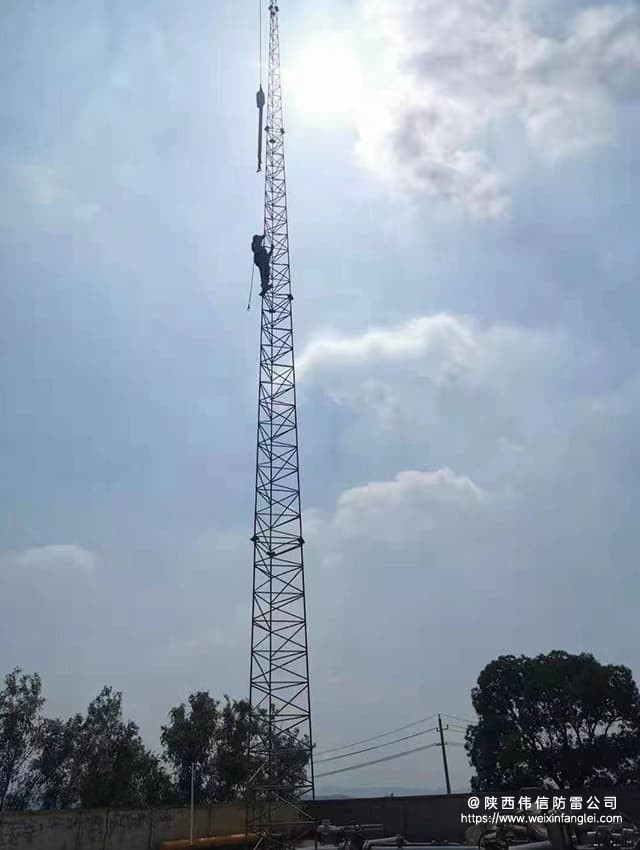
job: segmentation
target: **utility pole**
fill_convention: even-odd
[[[195,765],[193,762],[191,765],[190,797],[190,844],[193,845],[194,837],[194,783]]]
[[[291,286],[280,61],[278,6],[272,1],[269,6],[269,47],[265,134],[264,243],[269,249],[270,288],[262,294],[261,303],[258,409],[253,546],[253,591],[250,680],[250,705],[254,721],[250,737],[248,756],[251,774],[247,783],[247,832],[257,833],[260,846],[287,846],[281,831],[287,827],[275,814],[285,801],[294,802],[306,796],[314,798],[314,786],[303,547],[301,511]],[[294,788],[286,779],[288,756],[299,755],[302,748],[307,756],[307,770]]]
[[[451,795],[451,790],[445,742],[443,733],[444,731],[440,714],[438,714],[438,727],[439,731],[442,755],[446,786],[447,795]]]

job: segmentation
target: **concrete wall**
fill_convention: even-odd
[[[0,814],[0,850],[154,850],[162,840],[190,838],[190,809],[186,807],[137,810],[73,811],[55,812],[11,812]],[[243,802],[194,808],[194,838],[245,832],[246,812]],[[293,810],[282,811],[281,820],[295,821],[298,817]]]
[[[142,810],[77,811],[0,814],[0,850],[155,850],[161,840],[189,838],[190,810],[186,807]],[[470,812],[467,804],[468,794],[411,797],[331,800],[321,800],[306,804],[306,811],[317,821],[328,817],[335,825],[381,823],[386,835],[403,834],[410,840],[463,841],[466,827],[461,823],[461,814]],[[196,837],[244,832],[245,828],[245,808],[243,803],[195,808],[194,831]],[[591,791],[601,799],[606,794],[616,796],[619,810],[640,822],[640,786]],[[281,816],[290,822],[296,819],[294,811],[290,810]],[[584,796],[584,790],[563,793]]]

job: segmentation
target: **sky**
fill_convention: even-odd
[[[625,0],[329,0],[321,5],[281,0],[280,13],[296,345],[313,724],[319,775],[323,751],[442,712],[473,719],[470,692],[484,666],[501,654],[590,651],[603,663],[625,663],[640,677],[638,541],[640,372],[639,368],[640,2]],[[196,689],[243,698],[248,690],[259,303],[246,310],[251,272],[250,237],[260,229],[263,186],[256,169],[259,6],[247,0],[58,0],[6,0],[0,13],[0,316],[0,455],[0,670],[39,671],[50,716],[82,711],[105,683],[124,692],[124,708],[153,748],[169,710]],[[318,791],[444,787],[437,748],[318,781]],[[459,734],[449,731],[452,785],[464,790],[471,775]]]

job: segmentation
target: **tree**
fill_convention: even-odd
[[[157,757],[144,747],[137,725],[132,721],[124,722],[122,715],[122,694],[109,687],[105,687],[89,706],[87,715],[82,725],[74,757],[79,775],[79,802],[82,807],[121,806],[134,806],[147,805],[162,801],[169,787],[168,781]]]
[[[298,728],[288,732],[278,732],[275,737],[275,774],[276,782],[280,787],[279,795],[286,799],[292,799],[296,796],[297,790],[304,781],[309,761],[310,748],[308,736],[300,740]]]
[[[223,707],[206,692],[196,692],[188,698],[188,710],[184,703],[172,709],[168,726],[162,727],[162,742],[166,759],[172,766],[176,799],[185,802],[189,797],[191,763],[196,765],[195,794],[200,802],[231,802],[241,795],[249,777],[259,767],[255,759],[250,766],[247,761],[249,733],[265,737],[268,733],[268,718],[264,711],[252,714],[248,700],[232,700],[225,694]],[[297,733],[279,732],[274,738],[277,783],[293,788],[299,786],[309,760],[307,742],[299,740]]]
[[[162,727],[161,736],[165,759],[171,765],[173,776],[175,792],[179,800],[186,801],[189,797],[191,777],[191,766],[195,765],[194,793],[200,802],[211,802],[215,800],[216,778],[215,753],[219,714],[219,703],[204,690],[191,694],[188,698],[188,707],[183,703],[169,711],[170,724]]]
[[[34,803],[43,809],[64,809],[79,806],[80,790],[81,766],[79,762],[79,745],[83,728],[83,717],[78,714],[66,721],[58,719],[44,719],[38,741],[38,752],[31,764],[31,796]]]
[[[260,766],[255,756],[249,766],[247,759],[249,733],[264,740],[269,735],[268,714],[262,709],[252,714],[248,700],[232,701],[225,695],[225,704],[220,715],[220,721],[216,738],[216,799],[221,802],[229,802],[238,798],[243,791],[249,778]],[[298,730],[288,732],[278,731],[274,736],[274,761],[275,783],[281,786],[280,792],[283,797],[291,797],[303,782],[309,760],[308,740],[300,740]]]
[[[484,668],[472,693],[472,701],[479,718],[478,724],[469,726],[466,735],[466,749],[477,775],[471,780],[474,791],[512,789],[532,785],[561,788],[594,787],[640,781],[640,695],[629,668],[619,665],[602,665],[590,654],[573,655],[560,651],[534,657],[503,655]]]
[[[79,714],[67,720],[48,719],[43,722],[39,735],[37,753],[30,765],[29,782],[31,806],[46,809],[106,806],[142,806],[162,802],[169,798],[170,782],[157,757],[145,748],[136,723],[124,721],[122,715],[122,695],[105,686],[100,693],[90,704],[85,719]]]
[[[25,780],[24,771],[36,745],[40,723],[40,713],[44,700],[41,696],[41,681],[38,675],[22,674],[21,668],[16,668],[5,676],[5,688],[0,691],[0,812],[8,805],[21,808],[26,805],[28,793],[24,786]]]
[[[247,749],[251,712],[248,700],[232,701],[225,694],[225,704],[220,715],[220,723],[216,739],[216,759],[217,777],[216,800],[220,802],[230,802],[238,798],[247,780]]]

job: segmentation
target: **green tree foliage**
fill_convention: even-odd
[[[219,715],[219,703],[206,692],[201,691],[189,695],[188,706],[183,703],[169,711],[169,724],[161,728],[161,742],[164,749],[165,760],[171,765],[175,792],[178,799],[185,801],[189,799],[191,776],[191,764],[196,767],[194,786],[195,796],[200,801],[209,801],[215,799],[216,776],[215,761],[216,743]]]
[[[40,712],[45,700],[41,696],[41,681],[38,675],[22,674],[21,668],[16,668],[5,676],[4,688],[0,692],[0,812],[6,807],[24,808],[29,794],[26,785],[25,768],[37,745],[40,723]]]
[[[172,767],[176,799],[182,801],[189,800],[191,763],[196,765],[194,788],[198,802],[229,802],[241,796],[249,776],[259,767],[255,761],[249,767],[247,760],[249,734],[266,736],[268,728],[265,712],[252,715],[247,700],[232,700],[225,694],[223,706],[206,692],[196,692],[189,697],[188,706],[182,704],[170,710],[170,723],[162,729],[161,739],[166,760]],[[292,790],[299,785],[309,760],[307,742],[301,741],[295,733],[281,733],[275,736],[276,766],[276,782]]]
[[[220,802],[231,802],[239,796],[247,779],[247,746],[251,714],[249,700],[232,701],[225,694],[225,703],[221,711],[216,738],[216,767],[217,773],[216,800]]]
[[[279,795],[286,799],[294,799],[296,791],[304,779],[309,761],[309,741],[307,737],[300,739],[298,729],[288,732],[279,732],[274,736],[275,768],[275,781],[280,786]],[[261,719],[266,722],[265,718]]]
[[[249,734],[265,740],[269,734],[268,717],[265,711],[261,710],[251,715],[249,702],[245,700],[232,701],[225,695],[225,705],[220,716],[220,722],[216,739],[216,764],[217,774],[216,801],[227,802],[235,799],[243,792],[249,776],[253,775],[259,767],[259,761],[254,757],[250,765],[246,764]],[[303,781],[309,761],[309,746],[307,738],[300,740],[298,730],[291,732],[278,732],[273,736],[275,781],[280,787],[281,797],[291,797]]]
[[[596,787],[640,781],[640,696],[629,669],[620,665],[601,665],[591,654],[572,655],[559,650],[533,658],[504,655],[487,665],[481,673],[472,694],[472,701],[479,718],[478,724],[469,727],[466,736],[466,749],[476,773],[472,781],[473,790],[512,789],[533,785],[561,788]]]
[[[78,715],[64,722],[58,719],[44,721],[40,731],[37,754],[30,764],[29,778],[31,804],[39,808],[52,809],[82,807],[143,806],[164,801],[169,796],[170,782],[157,757],[145,748],[135,722],[124,722],[122,714],[122,695],[106,686],[89,706],[86,717]]]
[[[80,795],[80,765],[78,756],[80,739],[82,732],[83,720],[80,714],[65,721],[58,719],[45,719],[40,732],[38,752],[31,765],[31,798],[38,801],[40,808],[47,809],[66,809],[79,805]]]
[[[90,705],[79,736],[76,756],[80,771],[80,806],[85,807],[116,806],[138,806],[157,801],[157,790],[163,787],[162,772],[158,758],[146,749],[141,739],[137,725],[132,721],[124,722],[122,715],[122,694],[106,686]]]
[[[198,802],[230,802],[242,795],[249,776],[260,766],[256,760],[250,765],[246,764],[249,735],[267,741],[269,733],[268,719],[264,711],[252,714],[247,700],[235,701],[226,696],[222,704],[203,691],[191,694],[186,702],[170,710],[168,725],[162,727],[163,760],[145,747],[136,724],[123,718],[121,693],[105,686],[89,706],[85,717],[79,713],[68,719],[42,718],[41,682],[37,675],[23,675],[18,668],[6,676],[4,689],[0,693],[0,809],[49,809],[105,807],[134,807],[172,802],[187,803],[190,794],[191,764],[195,765],[195,792]],[[274,736],[276,782],[284,787],[283,795],[301,785],[309,759],[309,743],[294,733],[279,733]]]

